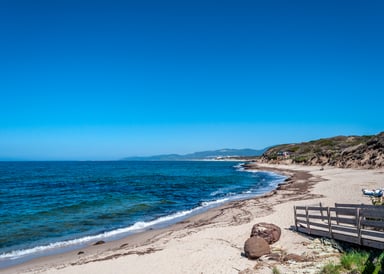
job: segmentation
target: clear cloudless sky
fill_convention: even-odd
[[[339,135],[370,135],[384,131],[384,1],[326,0],[301,1],[271,0],[116,1],[54,0],[0,0],[0,159],[49,160],[113,160],[127,156],[172,153],[182,154],[203,150],[226,148],[252,148],[259,149],[276,144],[306,141]]]

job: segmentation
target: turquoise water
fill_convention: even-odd
[[[64,249],[73,248],[88,244],[97,240],[111,240],[151,228],[166,226],[190,216],[231,200],[248,198],[272,190],[284,177],[269,172],[245,172],[239,163],[233,162],[204,161],[178,162],[130,162],[119,161],[115,162],[0,162],[0,267],[31,258],[57,252]]]

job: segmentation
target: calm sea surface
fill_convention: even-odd
[[[27,260],[34,257],[60,252],[89,244],[98,240],[110,240],[120,238],[139,231],[168,225],[228,201],[252,197],[266,192],[274,188],[284,177],[268,172],[245,172],[239,163],[233,162],[204,161],[174,162],[133,162],[117,161],[115,162],[0,162],[0,268]]]

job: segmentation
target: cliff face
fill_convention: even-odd
[[[260,162],[273,163],[290,163],[308,165],[325,165],[346,168],[366,168],[368,169],[384,167],[384,132],[373,136],[341,136],[313,141],[297,144],[278,145],[267,150],[259,159]]]

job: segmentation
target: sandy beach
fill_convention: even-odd
[[[269,194],[249,200],[233,202],[191,218],[167,228],[158,230],[152,230],[122,239],[58,255],[38,259],[7,269],[0,270],[1,273],[56,273],[60,274],[71,273],[185,273],[240,273],[271,273],[274,266],[283,273],[315,273],[325,263],[338,257],[338,253],[336,249],[322,247],[317,241],[305,235],[294,232],[293,205],[312,205],[321,203],[325,206],[333,206],[335,202],[344,203],[358,203],[371,204],[370,199],[362,194],[361,188],[376,188],[384,186],[384,170],[343,169],[328,167],[324,168],[309,166],[253,164],[252,168],[271,171],[289,176],[288,182]],[[281,228],[282,232],[280,240],[272,245],[272,251],[281,254],[294,254],[306,259],[302,262],[283,261],[266,259],[258,260],[249,260],[243,256],[244,243],[249,237],[253,225],[260,222],[273,223]]]

